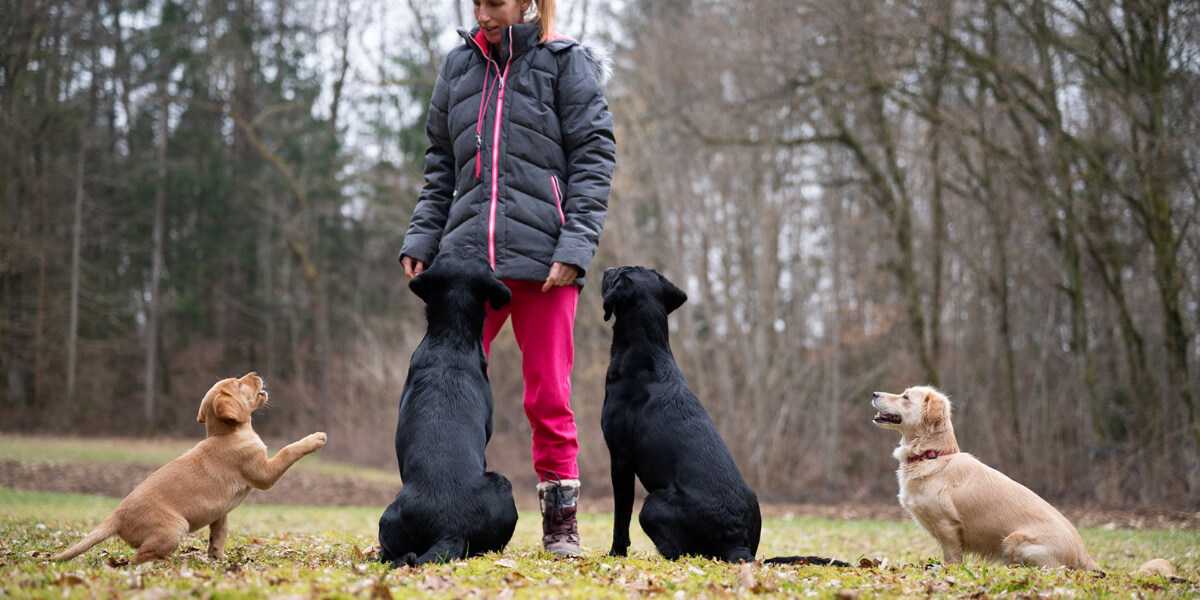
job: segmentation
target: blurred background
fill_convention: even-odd
[[[686,290],[691,300],[672,317],[673,352],[762,500],[774,502],[895,502],[895,435],[870,424],[869,393],[932,382],[951,395],[960,445],[1050,499],[1075,505],[1200,511],[1200,119],[1200,3],[1187,0],[627,0],[559,0],[562,32],[611,54],[615,70],[606,92],[618,126],[618,164],[606,230],[592,271],[619,264],[653,265]],[[197,439],[197,404],[214,380],[256,370],[267,378],[274,405],[254,420],[263,437],[283,441],[320,429],[331,435],[322,457],[394,470],[393,431],[408,358],[425,331],[422,305],[408,290],[396,257],[421,183],[425,113],[440,61],[473,19],[470,1],[306,0],[0,0],[0,432],[50,435]],[[580,297],[574,393],[587,495],[609,494],[607,452],[598,426],[611,329],[601,319],[597,277]],[[524,489],[533,487],[516,344],[505,330],[490,365],[497,407],[491,461]]]

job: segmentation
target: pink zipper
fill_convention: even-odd
[[[488,236],[489,264],[494,272],[496,265],[495,238],[496,213],[498,200],[498,171],[499,149],[503,105],[506,86],[506,81],[512,59],[512,38],[510,29],[508,33],[509,41],[509,56],[503,73],[500,78],[496,113],[494,119],[491,180],[491,198],[489,215]]]
[[[489,63],[485,65],[485,73],[483,85],[483,91],[481,94],[480,109],[477,118],[477,125],[475,135],[476,148],[477,152],[475,162],[475,167],[474,172],[476,180],[481,179],[481,152],[482,140],[481,136],[482,132],[483,121],[486,111],[486,105],[490,101],[491,91],[488,85],[488,78],[491,68],[491,62],[489,58]]]
[[[481,176],[481,162],[482,132],[487,109],[492,93],[492,89],[488,84],[488,79],[492,66],[495,66],[499,78],[500,70],[498,64],[488,56],[487,51],[476,38],[472,38],[472,42],[477,46],[487,62],[485,66],[485,74],[477,118],[477,123],[475,135],[476,149],[477,151],[474,172],[477,181]]]
[[[556,175],[552,174],[550,178],[553,193],[560,218],[560,223],[565,225],[565,215],[562,208],[562,199],[561,190]]]

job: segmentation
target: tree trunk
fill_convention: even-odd
[[[158,128],[157,167],[158,182],[156,190],[152,239],[152,259],[149,286],[149,297],[145,335],[145,353],[143,415],[146,425],[153,426],[155,417],[157,384],[156,379],[158,359],[158,334],[161,305],[160,288],[164,258],[165,209],[167,189],[167,149],[169,129],[169,113],[170,105],[165,70],[163,79],[159,84],[160,105]]]
[[[830,219],[829,225],[831,234],[830,247],[831,258],[830,265],[832,285],[830,307],[828,312],[831,349],[829,356],[830,392],[826,401],[829,413],[826,417],[828,436],[825,447],[824,473],[831,487],[836,490],[841,485],[842,473],[838,463],[841,433],[842,401],[842,346],[841,313],[843,291],[842,256],[843,233],[842,212],[843,198],[839,192],[834,192],[829,213]]]
[[[67,381],[66,400],[70,406],[74,406],[75,400],[77,369],[77,354],[79,319],[80,271],[84,188],[85,158],[86,152],[85,135],[81,126],[80,143],[77,159],[72,231],[72,247],[70,281],[70,295],[67,340]]]

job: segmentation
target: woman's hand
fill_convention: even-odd
[[[404,255],[401,260],[401,263],[404,269],[406,276],[411,279],[422,273],[426,267],[425,263],[410,256]]]
[[[572,265],[559,262],[553,262],[549,275],[544,284],[541,291],[545,292],[549,291],[552,287],[558,287],[570,285],[575,282],[580,273],[578,268]]]

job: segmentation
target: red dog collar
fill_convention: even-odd
[[[932,460],[945,455],[953,454],[953,451],[943,452],[935,450],[928,450],[920,454],[911,455],[907,458],[906,463],[910,464],[921,461],[928,460]]]

